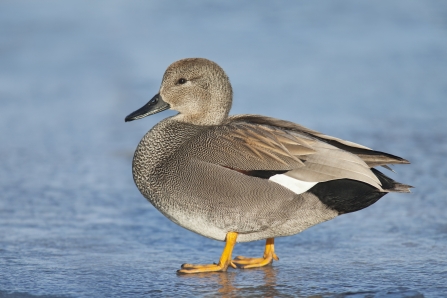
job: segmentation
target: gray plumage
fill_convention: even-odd
[[[127,116],[126,121],[140,118],[170,107],[180,113],[158,123],[143,137],[136,150],[133,161],[133,176],[138,189],[164,215],[181,226],[209,238],[223,241],[228,232],[238,232],[237,242],[250,241],[296,234],[313,225],[332,219],[341,213],[313,192],[296,193],[280,184],[252,174],[258,171],[281,174],[301,181],[320,183],[347,179],[367,185],[371,192],[384,193],[392,191],[408,192],[410,187],[378,176],[370,168],[392,164],[404,164],[409,162],[393,155],[372,150],[364,146],[319,133],[291,122],[257,115],[244,115],[228,116],[232,100],[232,90],[227,76],[217,64],[205,59],[185,59],[173,63],[164,74],[159,94],[142,110]]]

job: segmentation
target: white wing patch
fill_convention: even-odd
[[[282,174],[278,174],[269,178],[270,181],[277,183],[289,189],[295,193],[298,194],[304,193],[318,183],[319,182],[308,182],[299,180]]]

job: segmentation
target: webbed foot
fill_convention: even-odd
[[[238,256],[231,262],[239,268],[244,269],[262,267],[271,264],[274,260],[278,261],[279,259],[275,253],[274,250],[274,238],[269,238],[266,240],[266,244],[264,254],[262,258],[249,258],[241,256]]]
[[[233,264],[232,257],[232,253],[237,237],[237,233],[233,232],[229,232],[226,237],[226,244],[218,264],[183,264],[180,270],[177,271],[177,273],[182,274],[200,273],[207,272],[219,272],[226,271],[229,265],[234,268],[238,268]]]

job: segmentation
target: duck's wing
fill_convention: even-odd
[[[259,115],[236,115],[229,118],[229,121],[245,121],[250,123],[254,123],[262,125],[269,125],[305,134],[313,137],[321,141],[343,150],[354,154],[361,158],[369,167],[382,166],[391,169],[386,165],[397,164],[409,164],[409,161],[400,157],[387,153],[373,150],[365,146],[359,144],[323,134],[317,131],[313,130],[292,122]]]
[[[266,172],[272,175],[280,173],[297,180],[305,182],[321,182],[340,179],[350,179],[364,182],[382,191],[381,182],[366,163],[358,156],[321,140],[313,131],[303,128],[299,125],[295,126],[290,122],[260,116],[248,115],[232,116],[222,125],[211,127],[190,140],[188,151],[191,157],[232,169],[249,175],[253,173]],[[349,142],[343,144],[348,146]]]
[[[229,121],[223,125],[213,126],[208,128],[197,135],[184,145],[188,147],[189,157],[216,164],[239,171],[275,171],[284,172],[305,166],[303,161],[298,157],[315,153],[315,149],[308,145],[306,139],[312,140],[306,137],[302,138],[293,135],[287,131],[266,125],[261,125],[239,121]]]

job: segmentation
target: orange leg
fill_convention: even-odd
[[[239,235],[235,232],[229,232],[226,236],[226,244],[218,264],[195,264],[197,265],[191,264],[182,264],[181,269],[176,272],[184,274],[196,273],[209,272],[226,271],[229,265],[235,268],[237,267],[232,263],[231,257],[232,259],[232,252],[234,247],[236,243],[237,235]]]
[[[272,263],[274,259],[275,260],[278,261],[279,259],[275,253],[274,250],[274,238],[269,238],[266,240],[266,244],[264,254],[262,258],[248,258],[241,256],[237,256],[233,261],[234,265],[235,265],[239,268],[245,269],[250,268],[262,267]]]

